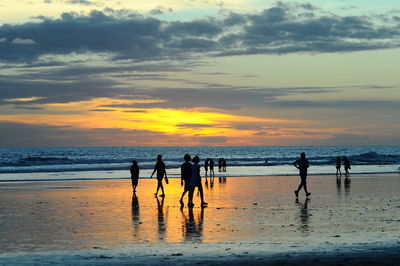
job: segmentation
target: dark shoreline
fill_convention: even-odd
[[[330,246],[320,246],[317,251],[315,246],[309,251],[305,251],[306,246],[299,246],[300,252],[293,246],[288,249],[291,251],[279,252],[267,250],[271,244],[220,244],[216,243],[210,244],[189,244],[139,245],[131,250],[94,250],[74,252],[17,253],[0,255],[0,265],[107,265],[220,265],[224,264],[237,265],[397,265],[400,258],[400,241],[395,244],[377,244]],[[269,246],[263,250],[264,245]]]

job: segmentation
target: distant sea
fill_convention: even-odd
[[[158,154],[162,154],[167,168],[168,177],[178,177],[180,172],[179,167],[183,160],[183,155],[187,153],[200,156],[202,166],[206,158],[210,158],[215,161],[215,176],[235,176],[296,175],[298,170],[293,167],[292,162],[299,158],[300,152],[305,152],[310,163],[309,175],[318,174],[326,175],[335,173],[336,156],[347,156],[352,164],[351,173],[393,173],[398,172],[400,161],[400,146],[238,146],[236,147],[46,147],[24,148],[0,148],[0,181],[30,181],[63,180],[108,179],[114,179],[129,178],[129,167],[133,159],[137,160],[141,170],[140,178],[149,178]],[[221,156],[227,161],[227,172],[218,172],[218,160]],[[204,168],[201,173],[204,175]]]

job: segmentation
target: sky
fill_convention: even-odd
[[[303,145],[400,145],[400,7],[397,0],[316,0],[302,1],[237,0],[227,1],[201,0],[142,1],[128,0],[1,0],[0,6],[0,147],[17,146],[173,146]]]

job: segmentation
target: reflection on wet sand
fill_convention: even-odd
[[[311,199],[307,198],[304,201],[304,203],[301,203],[297,197],[296,201],[296,204],[300,205],[300,214],[299,219],[300,221],[299,230],[303,233],[307,235],[308,235],[309,229],[309,219],[310,215],[308,211],[308,204],[310,200]]]
[[[214,186],[214,183],[215,179],[214,175],[210,175],[209,180],[211,182],[205,182],[205,186],[207,190],[212,190]]]
[[[348,176],[344,179],[345,194],[347,197],[350,193],[350,188],[351,180]]]
[[[139,201],[137,196],[136,193],[133,193],[132,197],[131,210],[132,222],[134,237],[135,237],[139,236],[137,235],[139,231],[139,225],[141,224],[140,219],[139,205]]]
[[[166,236],[166,225],[163,208],[164,206],[164,197],[161,197],[161,202],[157,196],[156,198],[157,202],[158,214],[158,237],[160,241],[164,241]]]
[[[338,175],[336,179],[336,183],[337,193],[339,197],[341,194],[341,177],[338,178]]]
[[[167,197],[154,200],[153,192],[155,180],[142,179],[137,193],[133,196],[130,180],[110,180],[50,183],[37,185],[28,183],[10,184],[3,183],[0,195],[0,231],[1,237],[0,248],[3,252],[41,250],[77,250],[97,248],[115,248],[127,246],[134,246],[138,243],[181,243],[190,242],[215,243],[219,242],[246,243],[316,243],[335,242],[351,243],[358,242],[363,243],[377,239],[400,237],[399,223],[395,223],[399,210],[398,182],[399,176],[372,176],[370,178],[354,176],[341,184],[341,193],[346,196],[345,201],[338,196],[331,178],[324,176],[310,178],[310,186],[315,192],[313,202],[305,200],[300,196],[300,202],[294,203],[292,187],[296,186],[298,181],[297,177],[275,177],[229,178],[229,182],[223,182],[224,178],[216,177],[214,188],[206,190],[205,197],[210,206],[205,210],[198,208],[188,209],[186,205],[181,212],[179,200],[183,189],[180,184],[180,180],[171,178],[170,183],[166,187]],[[331,237],[337,234],[337,224],[343,232],[338,237]],[[55,185],[63,188],[51,189]]]
[[[185,213],[184,208],[180,208],[183,217],[182,226],[183,238],[183,242],[193,242],[200,243],[202,242],[203,234],[204,212],[204,208],[200,208],[200,210],[196,209],[196,219],[194,213],[194,208],[188,208],[188,217]]]
[[[227,179],[226,177],[219,177],[219,183],[226,183]]]

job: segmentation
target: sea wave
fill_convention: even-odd
[[[189,152],[200,156],[202,166],[205,158],[213,158],[216,170],[218,167],[218,158],[225,157],[228,167],[241,167],[290,166],[299,156],[299,152],[305,151],[312,166],[328,166],[335,165],[337,156],[347,156],[353,165],[396,165],[400,163],[400,147],[373,147],[369,149],[364,147],[277,147],[194,147],[162,148],[158,149],[142,148],[97,148],[40,148],[0,149],[0,173],[24,173],[47,172],[94,171],[103,171],[124,170],[128,169],[132,158],[136,159],[141,169],[153,169],[155,161],[155,154],[164,154],[164,161],[168,169],[179,168],[184,153]]]

